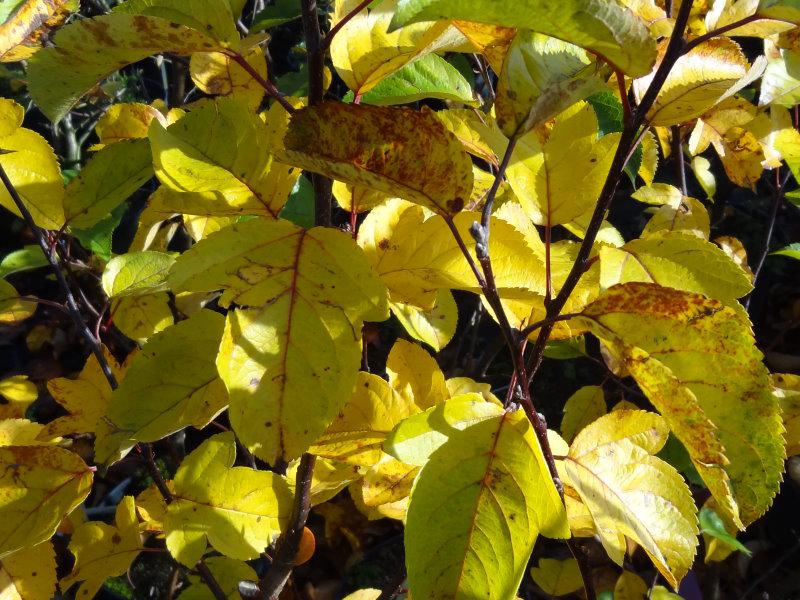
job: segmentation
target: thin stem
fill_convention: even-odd
[[[488,254],[488,246],[490,223],[490,219],[494,201],[505,174],[517,142],[518,138],[515,136],[509,140],[502,160],[499,167],[492,185],[487,194],[481,217],[481,224],[483,228],[486,247],[486,251]]]
[[[756,13],[726,25],[720,27],[687,42],[684,52],[688,52],[690,51],[699,45],[715,37],[721,36],[729,31],[764,18]],[[776,21],[781,19],[772,19]]]
[[[597,596],[591,578],[591,574],[586,554],[583,549],[579,546],[573,538],[566,541],[567,546],[575,559],[579,569],[586,594],[587,600],[596,600]]]
[[[356,7],[337,22],[325,36],[318,50],[323,53],[327,51],[331,44],[333,39],[340,30],[353,18],[371,3],[374,0],[362,0]]]
[[[303,531],[311,508],[310,499],[310,489],[316,457],[310,454],[304,454],[297,469],[294,504],[288,528],[279,541],[275,557],[266,575],[259,585],[262,597],[271,600],[276,600],[286,584],[294,566],[300,545]]]
[[[680,129],[679,125],[673,125],[671,128],[672,155],[675,162],[675,170],[680,186],[681,191],[684,196],[688,196],[688,192],[683,148]]]
[[[484,277],[466,246],[465,241],[456,227],[452,217],[447,216],[443,216],[444,219],[456,241],[458,246],[468,263],[479,285],[482,289],[486,287],[486,282]]]
[[[692,2],[682,2],[676,17],[675,25],[664,55],[642,100],[634,113],[629,125],[624,128],[607,176],[574,263],[557,296],[547,308],[546,317],[551,320],[560,314],[587,267],[592,247],[600,230],[604,218],[612,203],[627,160],[632,149],[639,140],[638,129],[645,122],[648,111],[654,103],[674,64],[683,53],[685,45],[683,37],[689,19]],[[541,364],[546,345],[555,323],[551,322],[542,326],[533,348],[529,362],[528,386],[532,380]]]
[[[619,93],[623,111],[623,124],[630,123],[632,118],[632,111],[629,99],[628,91],[626,87],[624,74],[619,70],[615,70],[615,75],[617,80]]]
[[[231,52],[227,55],[236,62],[240,66],[258,83],[262,86],[269,96],[273,98],[280,103],[286,111],[293,114],[296,110],[272,83],[261,76],[240,53]]]
[[[216,600],[226,600],[227,596],[202,558],[196,563],[195,568],[200,576],[211,592]]]
[[[754,291],[758,279],[763,267],[770,248],[778,213],[784,196],[785,183],[782,184],[780,180],[780,168],[775,168],[775,186],[768,224],[767,231],[759,258],[753,271],[753,285]],[[751,292],[743,303],[746,310],[749,310],[753,292]]]
[[[18,296],[14,296],[6,297],[6,299],[12,300],[16,300],[33,302],[55,308],[64,313],[69,314],[69,311],[65,305],[60,303],[28,295],[22,295]]]

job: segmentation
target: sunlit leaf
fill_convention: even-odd
[[[0,562],[0,595],[4,600],[34,600],[54,597],[56,593],[56,565],[54,548],[49,541],[38,545],[24,548],[3,558]]]
[[[426,344],[438,352],[452,340],[456,332],[458,315],[458,308],[451,292],[447,290],[438,290],[434,307],[426,311],[407,303],[395,302],[390,303],[391,312],[400,322],[408,334],[414,338]]]
[[[571,442],[580,431],[607,412],[606,402],[602,387],[596,386],[583,386],[569,397],[564,406],[561,424],[561,435],[567,443]]]
[[[135,295],[148,294],[166,289],[166,278],[175,261],[175,254],[152,251],[126,253],[115,257],[107,264],[103,274],[101,283],[104,291],[109,298]]]

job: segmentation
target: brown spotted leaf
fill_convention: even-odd
[[[460,211],[471,195],[473,184],[472,164],[460,142],[431,111],[326,102],[319,106],[303,109],[293,114],[285,141],[286,162],[351,184],[364,186],[425,206],[441,214],[451,215]]]

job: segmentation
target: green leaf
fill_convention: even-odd
[[[38,245],[30,245],[9,253],[0,262],[0,278],[3,278],[11,274],[30,270],[46,266],[49,264],[41,249]]]
[[[227,392],[217,372],[215,359],[223,333],[225,321],[224,316],[204,308],[189,318],[153,336],[132,361],[124,379],[112,395],[107,411],[108,435],[98,436],[97,451],[99,462],[105,462],[120,449],[126,451],[137,442],[154,442],[190,425],[200,428],[204,427],[226,407],[228,402]]]
[[[285,24],[301,17],[301,4],[294,0],[275,0],[274,4],[266,7],[256,15],[250,28],[251,32],[259,31]]]
[[[301,227],[310,228],[314,226],[315,222],[315,203],[313,186],[309,180],[305,177],[299,177],[294,189],[288,200],[279,213],[279,217],[287,220]]]
[[[120,223],[127,208],[126,204],[121,204],[114,209],[111,214],[104,218],[88,229],[72,229],[71,233],[79,241],[82,246],[104,260],[110,260],[112,253],[113,232]]]
[[[598,119],[599,133],[601,137],[609,133],[620,132],[623,130],[623,109],[621,103],[613,93],[607,91],[591,95],[586,99],[592,106]],[[634,185],[636,180],[636,175],[641,165],[643,158],[643,149],[641,144],[640,144],[625,166],[625,170]]]
[[[782,248],[770,254],[773,255],[785,256],[796,260],[800,260],[800,243],[793,243]]]
[[[570,536],[564,507],[555,488],[533,429],[523,411],[504,413],[480,422],[452,435],[448,441],[434,452],[418,476],[411,494],[405,534],[409,587],[415,598],[487,599],[507,600],[515,596],[538,534],[561,538]]]
[[[82,229],[90,228],[108,216],[110,212],[116,208],[153,176],[152,158],[148,139],[123,140],[99,150],[93,157],[88,160],[78,176],[70,181],[66,188],[64,204],[65,215],[69,225]]]
[[[170,269],[175,262],[174,254],[155,251],[144,251],[124,254],[112,258],[104,270],[101,283],[104,291],[109,298],[124,296],[146,294],[166,289],[165,281]]]
[[[54,122],[65,116],[78,100],[99,81],[127,65],[157,53],[168,52],[183,55],[222,49],[220,44],[203,32],[156,17],[116,13],[75,21],[61,29],[54,38],[55,46],[39,50],[29,61],[28,82],[31,95],[39,108]]]
[[[721,517],[712,508],[704,507],[699,511],[699,521],[702,533],[709,535],[724,542],[730,546],[742,552],[747,556],[751,556],[752,552],[731,534],[726,530],[725,525]]]
[[[645,23],[621,3],[614,0],[563,0],[557,3],[543,0],[474,0],[468,3],[461,0],[399,0],[391,28],[423,21],[433,21],[441,19],[474,21],[531,30],[550,35],[582,47],[603,58],[618,69],[631,76],[640,76],[649,72],[656,60],[656,46]]]
[[[383,106],[411,103],[427,98],[456,101],[471,105],[476,104],[471,85],[456,68],[443,58],[435,54],[428,54],[406,66],[382,80],[374,87],[361,96],[361,103]],[[344,102],[352,102],[355,94],[350,90],[344,98]]]

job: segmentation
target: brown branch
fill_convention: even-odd
[[[546,345],[555,323],[552,319],[560,314],[587,267],[593,245],[599,232],[606,214],[612,203],[628,157],[632,149],[640,138],[638,134],[639,127],[645,122],[648,110],[652,107],[674,64],[684,53],[686,44],[683,38],[689,18],[692,2],[682,2],[676,17],[675,25],[664,55],[643,98],[636,109],[628,126],[624,127],[610,168],[574,263],[558,294],[546,310],[546,318],[553,321],[542,326],[529,359],[528,386],[532,380],[541,364]]]
[[[276,600],[287,582],[295,565],[296,557],[298,553],[304,528],[310,511],[310,491],[316,457],[311,454],[304,454],[297,469],[294,504],[288,527],[286,531],[279,540],[275,557],[267,573],[259,584],[261,597],[270,600]]]
[[[676,174],[680,187],[681,192],[684,196],[688,196],[688,192],[683,148],[680,129],[679,125],[674,125],[670,127],[671,133],[672,152]]]

